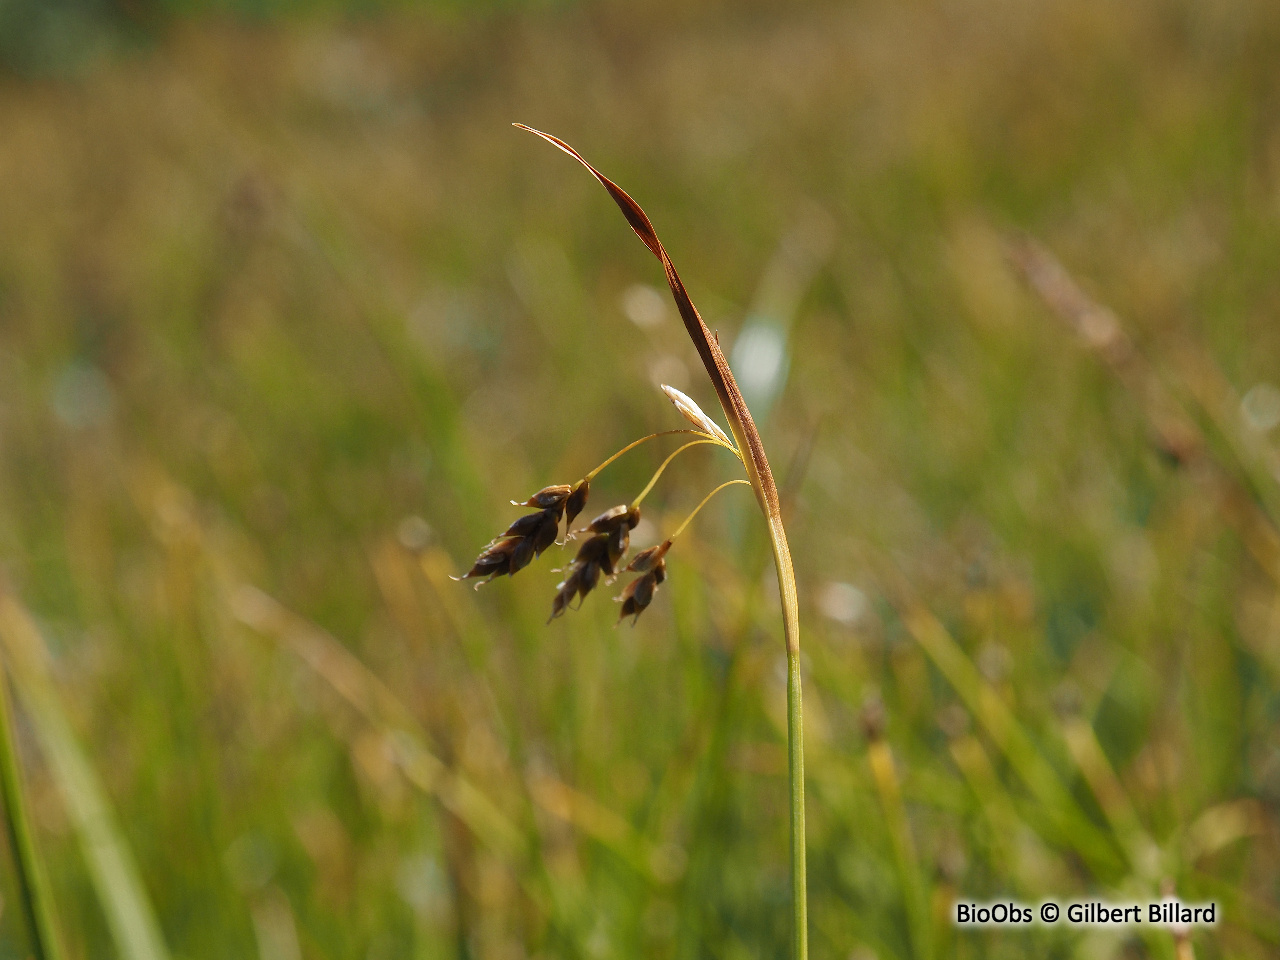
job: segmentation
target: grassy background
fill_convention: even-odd
[[[726,491],[672,552],[671,578],[636,628],[613,629],[612,589],[547,627],[556,558],[476,593],[447,579],[516,514],[506,500],[576,478],[634,436],[683,424],[653,384],[663,378],[714,407],[674,312],[651,307],[659,270],[595,182],[567,158],[507,125],[517,119],[563,136],[643,203],[722,343],[753,324],[787,349],[790,377],[761,428],[789,498],[806,646],[812,942],[815,957],[1174,957],[1169,933],[1048,928],[957,932],[947,921],[953,899],[1151,899],[1169,882],[1185,900],[1216,899],[1223,922],[1192,937],[1197,957],[1273,957],[1280,941],[1280,590],[1275,431],[1280,409],[1280,9],[1264,0],[865,2],[851,4],[605,3],[320,12],[247,22],[169,4],[67,5],[72,20],[9,31],[0,97],[0,547],[7,600],[0,631],[22,702],[20,743],[70,957],[119,956],[81,807],[49,749],[49,715],[63,717],[97,778],[173,958],[778,957],[787,943],[784,701],[780,628],[762,528],[743,491]],[[1114,369],[1022,284],[1004,252],[1016,230],[1037,234],[1118,317],[1144,359]],[[682,456],[651,496],[637,543],[673,526],[733,465],[704,447]],[[667,449],[653,443],[601,475],[589,511],[633,497]],[[5,851],[0,956],[23,957],[26,941]],[[1171,458],[1158,441],[1169,416],[1204,452]]]

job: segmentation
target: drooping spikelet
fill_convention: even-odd
[[[573,489],[569,484],[546,486],[534,494],[526,501],[510,501],[513,506],[522,506],[541,509],[550,508],[561,508]]]
[[[639,508],[620,505],[606,511],[594,519],[586,528],[592,533],[606,538],[608,557],[608,565],[604,572],[612,576],[617,563],[626,552],[629,546],[630,531],[638,524],[640,516]]]
[[[520,517],[509,526],[505,532],[490,542],[477,558],[471,569],[457,580],[485,577],[484,583],[503,575],[513,575],[543,553],[556,539],[561,517],[568,514],[566,525],[580,512],[587,498],[589,485],[585,480],[575,486],[555,485],[543,488],[523,502],[512,501],[513,505],[536,508],[536,512]]]
[[[658,586],[666,580],[665,555],[673,542],[669,539],[658,545],[647,549],[636,555],[625,570],[642,574],[627,585],[622,594],[615,599],[622,603],[619,622],[627,616],[633,616],[633,625],[650,603]]]
[[[646,549],[637,554],[625,568],[627,572],[647,573],[659,565],[664,563],[665,556],[672,544],[673,540],[669,539],[657,545]]]
[[[614,575],[619,561],[628,548],[630,532],[640,521],[639,507],[619,505],[599,515],[584,529],[594,534],[584,542],[569,567],[565,579],[557,586],[550,620],[560,616],[575,598],[583,598],[595,588],[602,574],[610,577]]]
[[[583,478],[573,489],[565,501],[565,512],[566,534],[570,525],[581,512],[588,498],[590,485],[589,480]]]

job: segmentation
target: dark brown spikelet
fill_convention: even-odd
[[[672,545],[672,541],[668,539],[662,543],[637,553],[625,569],[630,572],[647,573],[662,562],[666,554]]]
[[[514,521],[501,536],[502,538],[509,537],[525,537],[533,535],[543,526],[545,518],[549,514],[554,515],[554,508],[523,516]]]
[[[607,541],[609,561],[606,572],[612,575],[616,572],[618,562],[626,553],[629,547],[630,532],[638,524],[640,517],[639,507],[630,507],[621,513],[616,513],[623,508],[615,508],[592,522],[592,529],[607,535]],[[606,515],[608,519],[602,523]]]
[[[553,608],[548,623],[560,616],[577,595],[579,587],[579,578],[577,572],[571,572],[557,587],[556,593],[553,599]]]
[[[486,577],[485,583],[501,575],[512,573],[512,558],[522,539],[506,539],[493,542],[478,556],[471,569],[461,577],[455,579],[462,580],[480,577]]]
[[[608,566],[608,571],[611,576],[616,571],[618,562],[628,550],[629,544],[630,529],[623,524],[607,536]]]
[[[579,569],[589,565],[598,565],[607,560],[607,545],[605,536],[596,536],[585,541],[580,548],[571,566]]]
[[[599,581],[602,569],[603,559],[599,562],[589,563],[583,566],[579,574],[579,581],[578,592],[580,597],[585,599],[586,595],[593,590]]]
[[[485,576],[487,582],[498,576],[515,574],[544,552],[555,541],[566,504],[575,489],[567,484],[545,487],[523,502],[512,501],[513,505],[537,508],[536,512],[522,516],[510,524],[506,530],[483,550],[470,571],[457,579],[462,580]]]
[[[628,616],[632,616],[634,625],[640,614],[649,606],[658,587],[665,579],[665,561],[660,555],[649,567],[647,571],[627,585],[622,594],[616,598],[622,605],[618,622]]]
[[[658,586],[666,580],[665,557],[673,542],[669,539],[635,555],[625,570],[642,574],[626,586],[623,592],[616,600],[622,603],[619,622],[627,616],[633,616],[633,624],[638,620],[638,616],[650,604]]]
[[[640,511],[637,506],[619,505],[609,509],[592,520],[584,530],[606,539],[608,559],[602,565],[604,572],[610,576],[616,574],[618,562],[629,548],[629,532],[639,523]]]
[[[625,505],[620,505],[609,509],[592,520],[587,529],[596,534],[611,533],[624,527],[628,530],[632,529],[638,524],[640,517],[639,507],[629,507]]]
[[[535,543],[533,538],[526,536],[518,540],[514,549],[511,554],[511,558],[507,574],[512,576],[529,564],[535,555]]]
[[[550,510],[546,510],[540,527],[531,535],[535,545],[535,555],[540,556],[551,545],[555,542],[558,530],[559,517]]]
[[[558,585],[549,622],[559,616],[575,598],[583,598],[595,588],[602,573],[612,576],[614,572],[614,561],[611,557],[610,541],[611,535],[602,533],[591,537],[583,543],[569,567],[565,579]]]
[[[588,499],[590,484],[588,480],[584,479],[573,487],[565,502],[565,513],[566,531],[575,518],[580,514]]]
[[[533,495],[526,502],[510,501],[514,505],[540,509],[553,508],[562,509],[566,500],[573,493],[574,489],[571,485],[552,485],[544,488]]]

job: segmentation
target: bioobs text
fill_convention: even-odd
[[[1031,923],[1033,918],[1032,909],[1011,903],[999,903],[984,905],[969,903],[957,903],[955,922],[960,925],[977,924],[1012,924]]]

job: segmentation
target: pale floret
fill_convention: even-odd
[[[720,426],[703,412],[695,401],[679,390],[667,384],[662,384],[661,388],[667,396],[686,419],[705,432],[719,439],[728,445],[733,446],[732,442]]]

